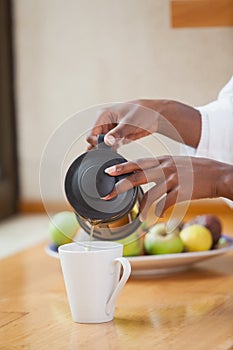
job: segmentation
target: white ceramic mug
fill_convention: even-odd
[[[121,290],[130,276],[131,268],[129,261],[122,257],[123,249],[123,245],[118,243],[107,241],[92,241],[90,250],[90,241],[85,242],[79,242],[67,244],[60,246],[58,250],[62,268],[65,284],[73,321],[81,323],[99,323],[111,321],[114,316],[115,306],[116,300]],[[122,275],[119,281],[121,266],[123,267]]]

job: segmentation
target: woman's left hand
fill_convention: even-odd
[[[154,183],[154,186],[149,189],[145,194],[142,200],[140,208],[140,220],[144,221],[153,202],[157,202],[155,214],[161,217],[168,207],[176,203],[193,199],[212,198],[218,196],[218,183],[221,176],[221,172],[224,168],[225,164],[209,159],[193,157],[175,156],[161,156],[163,157],[153,158],[141,159],[116,165],[106,169],[105,172],[112,176],[118,176],[122,174],[134,173],[116,183],[114,190],[103,199],[108,200],[126,191],[133,187],[149,183]]]

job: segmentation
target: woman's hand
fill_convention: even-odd
[[[117,176],[133,172],[135,172],[117,183],[113,191],[103,199],[108,200],[123,192],[128,190],[133,187],[152,182],[155,185],[146,192],[142,200],[140,208],[140,217],[141,221],[145,220],[148,213],[149,209],[153,202],[156,202],[156,216],[162,216],[166,209],[176,203],[193,199],[209,198],[225,196],[233,200],[233,166],[215,161],[210,159],[178,156],[177,157],[165,156],[156,158],[140,159],[133,162],[128,162],[105,169],[105,172],[113,176]],[[228,179],[228,182],[226,186],[226,179]],[[229,191],[225,188],[229,186]],[[229,179],[229,173],[232,176]]]
[[[100,134],[105,134],[104,140],[107,145],[112,146],[116,150],[120,145],[128,143],[133,140],[136,140],[149,135],[158,130],[158,123],[159,113],[149,108],[142,106],[140,101],[135,101],[129,103],[117,104],[111,108],[100,112],[94,125],[87,137],[87,141],[89,144],[89,150],[96,146],[97,142],[97,136]]]
[[[106,144],[116,149],[122,144],[126,144],[133,140],[136,140],[151,134],[157,132],[175,140],[193,147],[197,147],[200,138],[201,130],[201,117],[199,111],[191,107],[176,101],[162,100],[151,100],[142,99],[131,102],[115,104],[112,108],[100,111],[94,124],[87,138],[89,144],[88,151],[97,145],[97,136],[100,134],[105,134],[104,140]]]

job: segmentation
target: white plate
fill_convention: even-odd
[[[181,271],[186,269],[195,263],[221,255],[233,250],[233,238],[226,235],[223,235],[227,242],[227,245],[220,248],[215,249],[201,252],[190,252],[173,254],[155,255],[148,255],[132,257],[127,257],[131,264],[132,270],[132,275],[136,276],[145,275],[152,275],[172,273]],[[45,248],[47,254],[55,258],[59,259],[58,253],[56,248],[52,243]]]

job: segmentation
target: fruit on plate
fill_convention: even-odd
[[[73,212],[65,211],[64,212],[60,212],[56,214],[52,217],[51,218],[49,225],[49,233],[52,241],[56,246],[60,246],[60,245],[72,242],[73,239],[77,232],[80,227],[75,215]]]
[[[135,205],[132,209],[129,215],[126,215],[122,218],[121,219],[114,222],[108,224],[109,227],[111,228],[120,227],[129,224],[129,222],[135,220],[138,214],[138,209],[136,203]]]
[[[223,236],[222,235],[215,246],[216,250],[217,249],[223,248],[229,246],[229,242],[227,238]]]
[[[143,231],[139,228],[139,229],[129,236],[117,241],[119,243],[123,244],[123,255],[124,257],[129,256],[136,256],[143,255],[144,253],[144,235]]]
[[[198,224],[203,226],[210,230],[212,236],[213,242],[212,247],[214,247],[218,242],[221,236],[222,230],[222,226],[221,222],[217,216],[212,214],[208,214],[204,215],[201,215],[197,216],[193,219],[185,224],[184,227],[186,227],[194,224]]]
[[[145,250],[147,254],[164,254],[179,253],[183,251],[184,246],[182,241],[179,235],[179,229],[177,228],[170,232],[167,232],[167,228],[165,223],[160,223],[155,225],[154,225],[145,236],[144,240],[144,244]]]
[[[192,224],[194,225],[187,226],[181,230],[180,235],[181,238],[184,244],[185,251],[189,252],[193,252],[204,251],[209,250],[212,246],[213,241],[212,236],[210,230],[203,226],[198,224]]]

